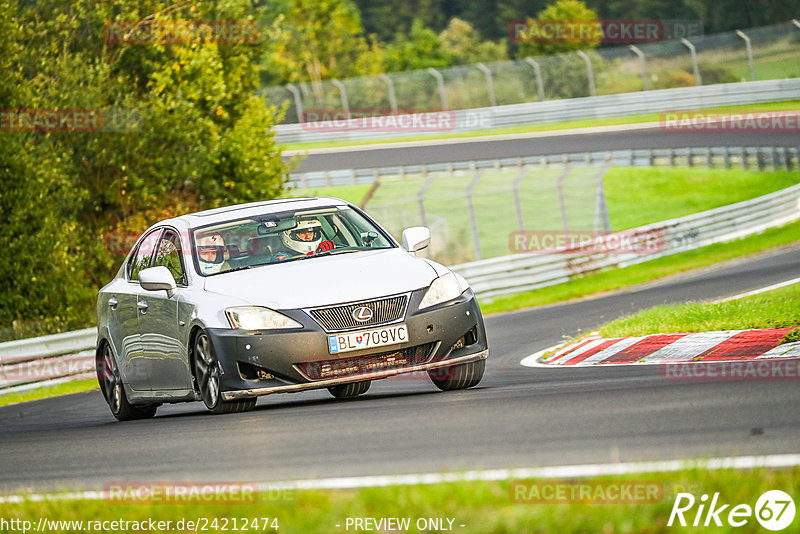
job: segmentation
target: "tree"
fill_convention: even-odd
[[[348,77],[379,72],[381,55],[374,38],[364,35],[359,12],[355,5],[349,0],[289,0],[283,12],[279,13],[274,22],[270,41],[267,45],[262,65],[262,76],[265,84],[288,83],[307,81],[318,84],[323,79]]]
[[[441,39],[434,31],[424,27],[421,21],[415,20],[408,35],[398,34],[394,42],[385,47],[384,68],[386,72],[406,71],[432,67],[436,68],[450,66],[454,59],[452,54],[443,47]]]
[[[101,118],[99,129],[86,129],[0,132],[0,191],[3,229],[11,233],[6,244],[17,267],[2,268],[3,303],[0,326],[12,320],[49,320],[64,328],[86,325],[92,315],[96,289],[109,280],[127,250],[109,250],[109,234],[139,233],[160,218],[225,204],[272,198],[280,193],[286,171],[270,130],[278,112],[253,94],[258,86],[257,62],[261,47],[243,42],[207,42],[150,39],[141,44],[111,43],[103,33],[110,23],[134,23],[145,20],[157,25],[179,21],[255,21],[258,15],[247,0],[231,0],[217,5],[197,0],[176,5],[166,1],[115,0],[102,4],[84,0],[55,3],[13,3],[2,0],[0,54],[4,75],[0,83],[0,109],[89,110]]]
[[[528,20],[528,28],[534,28],[537,21],[569,22],[571,21],[590,22],[598,20],[597,13],[588,7],[581,0],[558,0],[555,4],[551,4],[539,13],[535,19]],[[555,41],[549,42],[546,38],[540,39],[533,35],[531,42],[524,42],[519,44],[517,56],[522,57],[538,55],[549,55],[595,48],[599,43],[599,39],[567,39],[563,41]]]
[[[455,64],[469,64],[490,61],[499,61],[507,59],[506,46],[501,42],[484,41],[469,23],[458,18],[453,18],[446,29],[439,36],[443,49],[452,56]]]

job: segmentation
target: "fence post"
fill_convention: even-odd
[[[376,177],[375,181],[372,184],[367,192],[362,199],[358,204],[361,209],[365,209],[369,201],[370,201],[381,184],[380,180]]]
[[[497,106],[494,88],[493,79],[491,72],[483,63],[479,62],[475,66],[484,73],[486,80],[487,88],[489,96],[490,105],[493,107]]]
[[[397,105],[396,96],[392,79],[385,74],[381,74],[377,76],[387,85],[391,109],[393,114],[397,114]]]
[[[513,183],[512,192],[514,199],[517,218],[518,228],[520,232],[524,232],[524,221],[519,193],[519,186],[527,173],[527,169],[525,166],[521,166],[518,174]]]
[[[446,96],[445,91],[444,81],[442,76],[440,72],[434,68],[431,67],[426,70],[430,74],[436,79],[441,101],[442,110],[446,110],[448,109]]]
[[[577,55],[581,57],[584,61],[586,65],[587,70],[587,74],[589,82],[590,96],[596,96],[596,90],[595,83],[591,61],[588,55],[584,51],[580,50],[581,51],[577,51]]]
[[[612,160],[609,158],[595,177],[596,193],[596,201],[594,231],[595,235],[597,235],[602,224],[602,233],[606,234],[611,232],[610,219],[604,192],[604,177],[612,165]]]
[[[689,41],[685,38],[681,38],[681,42],[689,49],[693,65],[694,74],[697,86],[702,86],[702,81],[701,76],[697,59],[696,50],[695,46]]]
[[[428,226],[426,214],[424,206],[424,197],[427,191],[433,184],[436,178],[436,174],[432,174],[434,175],[429,176],[426,182],[423,186],[419,191],[417,195],[417,199],[419,207],[421,219],[421,226]]]
[[[747,152],[745,147],[741,147],[741,151],[742,169],[744,170],[748,170]]]
[[[349,120],[350,116],[349,106],[347,95],[345,87],[338,79],[332,79],[331,82],[334,86],[338,88],[340,93],[342,106],[345,115]]]
[[[646,64],[646,57],[644,53],[640,49],[634,45],[629,45],[629,49],[633,52],[638,56],[640,62],[642,82],[643,82],[643,90],[649,90],[647,75]]]
[[[754,63],[750,38],[742,31],[737,29],[735,33],[745,41],[747,57],[751,73],[751,77],[752,81],[756,81],[756,75]]]
[[[476,187],[482,176],[484,171],[475,169],[474,173],[474,177],[472,181],[469,185],[466,192],[466,198],[471,232],[472,234],[476,260],[482,260],[477,223],[472,199],[474,187]]]
[[[540,66],[538,62],[532,58],[528,57],[525,58],[525,62],[532,66],[534,69],[536,77],[539,101],[544,101],[545,98],[544,93],[543,83]]]
[[[567,164],[557,181],[557,190],[562,221],[563,230],[565,237],[568,237],[569,230],[563,192],[563,181],[566,179],[570,172],[570,166]]]
[[[302,101],[300,93],[297,87],[292,84],[287,84],[286,87],[292,94],[295,102],[296,111],[299,124],[304,122]]]

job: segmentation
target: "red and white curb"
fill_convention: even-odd
[[[576,342],[545,349],[522,360],[521,364],[530,367],[545,367],[564,366],[577,367],[595,365],[633,365],[686,362],[734,361],[779,358],[800,358],[800,342],[780,344],[785,334],[797,327],[770,329],[714,331],[710,332],[661,334],[635,337],[613,338],[603,338],[594,333]],[[541,359],[544,354],[553,350],[557,352],[546,360]]]

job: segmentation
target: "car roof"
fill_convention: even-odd
[[[298,210],[341,205],[345,206],[349,205],[346,201],[332,197],[314,197],[310,198],[292,198],[263,201],[228,206],[182,215],[173,219],[183,221],[191,228],[209,225],[234,219],[238,219],[290,210]],[[169,221],[163,221],[161,225]]]

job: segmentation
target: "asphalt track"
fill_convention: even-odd
[[[483,383],[471,390],[441,393],[424,378],[396,378],[375,383],[365,396],[351,400],[335,400],[324,391],[262,398],[254,412],[224,416],[209,416],[200,403],[162,407],[154,420],[115,423],[98,391],[0,408],[0,493],[12,493],[22,488],[43,489],[72,488],[98,489],[119,481],[263,481],[503,467],[518,467],[798,452],[800,441],[800,388],[797,381],[679,382],[662,380],[655,366],[566,369],[523,368],[519,363],[523,357],[623,314],[659,303],[726,296],[794,278],[800,269],[800,246],[716,266],[712,269],[670,279],[599,298],[487,317],[491,353]]]
[[[645,129],[599,132],[594,128],[587,129],[588,133],[551,134],[546,136],[494,139],[489,135],[474,141],[447,140],[447,145],[438,144],[434,141],[417,146],[351,147],[331,152],[318,153],[310,150],[296,172],[305,172],[357,168],[370,168],[396,165],[441,163],[445,162],[492,159],[567,153],[636,149],[675,148],[716,146],[749,147],[758,146],[798,146],[800,141],[796,132],[766,132],[750,133],[718,132],[668,132],[655,127]]]

